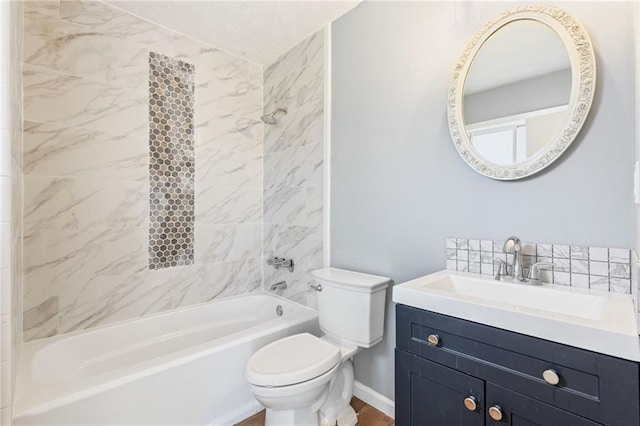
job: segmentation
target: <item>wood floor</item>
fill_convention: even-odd
[[[351,402],[351,404],[358,416],[358,426],[393,426],[395,421],[373,407],[354,397]],[[236,426],[264,426],[265,418],[265,410],[237,424]]]

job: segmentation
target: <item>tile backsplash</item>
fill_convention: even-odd
[[[556,264],[552,269],[540,271],[542,282],[621,293],[631,293],[631,249],[532,243],[523,242],[523,253],[525,273],[528,274],[530,268],[534,263],[543,261]],[[446,269],[491,276],[497,272],[498,265],[494,258],[511,262],[511,256],[503,252],[503,241],[451,238],[446,240]]]

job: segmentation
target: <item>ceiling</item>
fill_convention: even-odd
[[[111,4],[119,8],[226,51],[243,57],[258,64],[268,65],[284,52],[359,4],[361,0],[353,1],[321,1],[311,0],[289,1],[205,1],[183,0],[106,0]]]

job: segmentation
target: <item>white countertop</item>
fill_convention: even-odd
[[[638,318],[631,295],[554,285],[533,286],[524,284],[503,282],[473,274],[450,271],[441,271],[394,286],[393,295],[394,302],[539,338],[621,358],[640,362],[640,339],[638,335]]]

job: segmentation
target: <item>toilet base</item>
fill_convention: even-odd
[[[318,426],[318,415],[317,410],[307,409],[297,409],[278,411],[266,409],[265,426],[280,426],[284,425],[307,426]]]
[[[353,395],[354,375],[354,370],[352,360],[343,361],[337,374],[332,381],[327,398],[319,410],[319,426],[326,426],[355,426],[357,422],[357,416],[350,404]]]
[[[358,420],[357,415],[354,409],[349,405],[348,405],[343,412],[338,414],[336,422],[337,426],[355,426]]]

